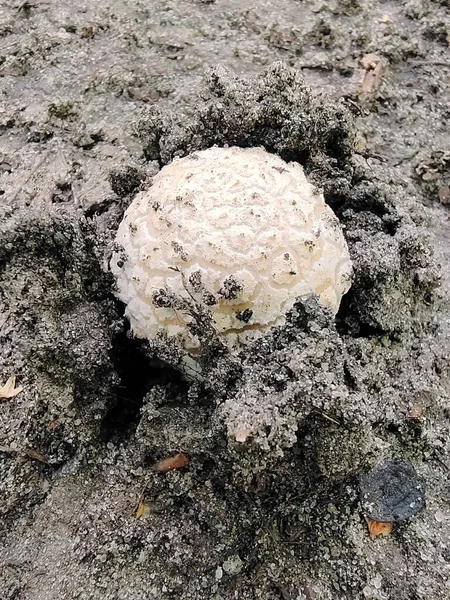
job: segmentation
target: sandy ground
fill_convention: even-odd
[[[0,383],[15,374],[24,390],[14,398],[0,399],[0,597],[9,600],[109,599],[419,600],[450,599],[450,313],[448,297],[450,291],[449,6],[447,1],[285,0],[218,1],[38,1],[0,3]],[[345,226],[356,269],[355,285],[338,316],[337,326],[316,307],[301,306],[286,327],[240,357],[239,375],[233,360],[211,365],[210,386],[189,385],[175,372],[156,362],[151,350],[127,338],[123,309],[113,296],[107,267],[114,230],[136,188],[149,186],[152,174],[175,155],[211,144],[258,144],[300,161],[326,191],[326,197]],[[427,507],[384,537],[369,539],[359,495],[357,478],[385,456],[410,461],[427,483]],[[227,440],[226,425],[239,411],[264,412],[263,382],[281,416],[271,443],[240,451]],[[150,466],[176,447],[191,456],[190,467],[161,476]],[[303,115],[311,126],[302,135],[279,132],[269,120],[280,123]],[[302,76],[313,94],[328,93],[329,99],[316,102],[288,71],[269,70],[279,60]],[[205,71],[222,65],[231,71],[219,71],[204,84]],[[244,119],[253,109],[266,128]],[[230,74],[251,80],[248,89]]]

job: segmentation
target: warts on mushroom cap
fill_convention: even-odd
[[[163,330],[168,336],[180,336],[188,353],[198,348],[198,340],[187,325],[193,317],[186,312],[154,302],[155,295],[165,289],[186,298],[185,282],[199,277],[210,298],[209,304],[214,326],[227,346],[231,348],[251,341],[273,326],[284,324],[286,314],[297,298],[315,294],[323,305],[336,312],[342,297],[350,287],[352,269],[348,251],[338,220],[319,193],[309,184],[300,165],[286,162],[261,148],[213,148],[171,162],[157,174],[150,189],[137,195],[127,211],[117,233],[116,241],[124,250],[128,260],[123,261],[123,253],[114,253],[110,267],[118,282],[118,296],[126,305],[126,313],[136,336],[151,339]]]

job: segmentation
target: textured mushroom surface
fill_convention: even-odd
[[[351,280],[351,261],[338,219],[325,203],[323,196],[309,184],[300,165],[286,162],[261,148],[220,148],[214,147],[173,161],[159,172],[149,190],[138,194],[128,209],[118,231],[116,241],[123,250],[112,255],[111,268],[117,280],[119,297],[126,305],[126,313],[136,336],[151,339],[162,329],[170,336],[180,335],[187,349],[194,349],[198,342],[185,326],[192,316],[169,307],[155,305],[154,297],[163,288],[183,297],[187,296],[186,282],[200,279],[217,329],[229,347],[249,341],[272,326],[283,324],[285,312],[292,307],[297,297],[316,294],[323,305],[337,312],[342,295],[349,289]]]

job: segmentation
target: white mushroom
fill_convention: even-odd
[[[185,283],[198,271],[205,289],[215,297],[215,303],[210,308],[216,330],[230,348],[245,344],[275,325],[283,324],[286,312],[293,306],[296,298],[314,293],[323,305],[337,312],[342,297],[350,287],[352,269],[347,246],[338,220],[320,193],[309,184],[300,165],[294,162],[288,163],[261,148],[212,148],[174,161],[159,172],[149,190],[139,193],[130,205],[118,230],[116,241],[124,249],[112,256],[111,269],[117,279],[118,296],[126,305],[126,314],[136,337],[152,339],[162,330],[169,336],[179,336],[188,353],[195,353],[199,341],[187,330],[186,323],[193,318],[186,312],[154,305],[154,294],[165,288],[187,298]]]

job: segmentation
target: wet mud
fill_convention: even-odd
[[[443,600],[449,597],[450,358],[450,223],[447,202],[448,176],[449,16],[446,2],[248,2],[165,1],[147,4],[136,1],[115,3],[6,3],[0,7],[0,383],[15,375],[24,390],[12,398],[0,398],[0,596],[5,599],[46,600],[52,598],[322,600]],[[342,223],[355,270],[353,284],[335,319],[312,298],[297,302],[285,323],[238,353],[223,352],[204,310],[197,313],[204,380],[188,382],[179,371],[180,349],[175,343],[133,340],[108,267],[116,229],[135,192],[151,185],[152,176],[173,158],[215,145],[259,146],[302,164]],[[383,460],[412,467],[427,494],[424,508],[396,522],[389,536],[370,538],[359,482]],[[252,425],[252,436],[242,445],[228,435],[244,422]]]

